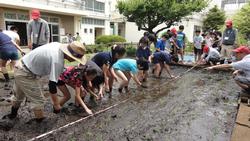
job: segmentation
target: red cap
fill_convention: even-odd
[[[40,18],[40,11],[36,9],[33,9],[31,13],[31,18],[35,20]]]
[[[177,32],[176,28],[172,28],[171,31],[172,33],[177,34]]]
[[[233,50],[233,52],[239,53],[243,53],[250,54],[250,49],[248,47],[244,46],[240,46],[239,48]]]
[[[232,20],[227,20],[226,22],[226,26],[232,26],[233,24]]]
[[[203,49],[204,54],[205,53],[208,53],[209,52],[209,48],[206,44]]]

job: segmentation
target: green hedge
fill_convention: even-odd
[[[126,42],[126,41],[123,37],[114,35],[102,35],[97,37],[95,42],[97,43],[95,44],[107,44],[115,42]]]
[[[135,57],[136,56],[136,52],[137,48],[132,46],[128,46],[127,48],[126,46],[126,55],[131,57]]]
[[[109,51],[110,50],[109,46],[102,44],[97,44],[95,45],[86,45],[87,54],[101,52],[105,51]]]

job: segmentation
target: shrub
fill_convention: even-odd
[[[193,52],[194,46],[192,45],[194,44],[190,42],[186,42],[185,52]]]
[[[136,53],[136,47],[130,46],[129,45],[126,49],[126,52],[127,56],[134,57],[135,57]]]
[[[126,42],[126,41],[123,37],[114,35],[100,35],[102,36],[98,36],[95,42],[97,43],[95,44],[108,44],[116,42]]]

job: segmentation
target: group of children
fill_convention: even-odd
[[[176,77],[172,73],[169,64],[173,62],[181,62],[181,64],[184,60],[185,39],[184,26],[180,26],[178,31],[174,28],[170,30],[159,39],[156,40],[155,35],[145,32],[143,37],[139,41],[135,59],[128,58],[124,58],[127,49],[119,45],[113,45],[110,52],[100,52],[96,54],[89,60],[84,62],[83,60],[86,49],[83,44],[75,41],[67,45],[54,42],[55,43],[50,43],[33,50],[22,58],[15,72],[16,92],[18,104],[14,103],[10,114],[3,116],[11,119],[17,117],[17,111],[20,106],[20,101],[22,101],[25,96],[31,99],[40,108],[34,109],[34,111],[37,121],[40,122],[44,118],[41,108],[43,97],[42,95],[37,96],[37,93],[41,93],[36,82],[40,76],[49,75],[49,89],[53,103],[54,113],[58,113],[61,112],[61,108],[71,97],[70,91],[68,90],[67,86],[72,87],[75,91],[75,104],[85,109],[88,114],[94,114],[83,101],[87,93],[99,100],[104,96],[104,91],[110,95],[111,97],[113,89],[113,83],[116,81],[120,81],[119,85],[118,92],[123,93],[124,91],[128,94],[130,80],[133,79],[138,86],[144,88],[148,88],[143,82],[147,81],[151,62],[152,66],[152,72],[155,78],[159,78],[165,69],[170,78]],[[219,54],[215,48],[209,47],[201,36],[199,30],[197,30],[194,39],[195,56],[199,58],[195,60],[201,62],[210,62],[215,65],[218,62]],[[80,62],[79,66],[70,66],[63,69],[64,66],[63,59]],[[63,98],[59,99],[56,94],[57,92],[57,87],[63,94]],[[0,33],[0,40],[5,39],[11,40],[10,38],[6,38],[4,34]],[[151,44],[155,44],[155,51],[152,53],[150,46]],[[27,91],[31,86],[36,89],[33,91]],[[12,42],[8,40],[8,44],[12,44]],[[179,60],[178,53],[180,56],[180,61]]]
[[[201,30],[197,29],[194,36],[193,41],[194,61],[199,64],[204,64],[215,65],[222,60],[220,53],[221,45],[221,33],[216,31],[207,33],[201,34]],[[184,31],[184,27],[185,26],[181,25],[178,31],[174,28],[173,28],[165,33],[155,42],[156,52],[162,51],[166,52],[171,55],[171,58],[172,62],[180,63],[184,63],[184,57],[186,44],[185,41],[186,39]]]

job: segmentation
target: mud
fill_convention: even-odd
[[[231,135],[234,124],[237,111],[237,101],[239,89],[234,82],[229,73],[221,72],[209,72],[201,70],[194,70],[184,75],[179,80],[172,80],[166,77],[165,72],[162,79],[158,79],[151,77],[145,84],[150,87],[146,89],[137,88],[133,82],[130,86],[131,89],[129,94],[117,94],[117,84],[115,88],[112,98],[108,98],[108,95],[101,101],[94,102],[88,99],[86,101],[93,111],[97,111],[118,103],[120,101],[130,98],[127,102],[119,105],[105,112],[93,117],[87,119],[76,125],[71,126],[67,128],[40,139],[48,141],[72,141],[93,140],[100,141],[104,140],[115,141],[167,141],[165,140],[174,141],[178,140],[181,141],[197,140],[204,141],[225,141],[229,140]],[[5,131],[1,130],[0,135],[0,140],[7,141],[21,141],[30,139],[41,134],[57,128],[87,115],[82,109],[76,109],[72,104],[67,104],[64,114],[52,114],[52,106],[48,100],[45,109],[48,119],[41,124],[33,122],[26,124],[34,116],[25,102],[19,112],[18,119],[15,123],[15,126],[9,131]],[[11,106],[0,106],[0,117],[9,112]],[[184,67],[172,67],[174,73],[178,74],[188,69]],[[10,92],[7,90],[1,90],[1,94]]]

